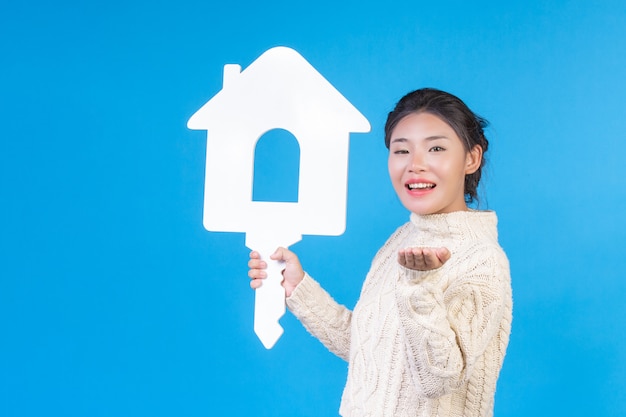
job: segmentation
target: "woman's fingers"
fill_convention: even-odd
[[[398,262],[403,266],[410,269],[424,271],[436,269],[442,266],[451,256],[449,251],[446,247],[438,248],[428,248],[417,247],[413,248],[402,249],[398,253]]]
[[[248,275],[251,280],[250,283],[251,288],[255,289],[259,288],[262,284],[262,279],[266,278],[268,274],[264,271],[267,267],[267,263],[260,259],[260,254],[253,250],[250,254],[250,258],[248,262],[248,269],[249,267]]]
[[[260,279],[252,279],[250,282],[250,286],[252,289],[256,289],[260,288],[262,284],[262,280]]]
[[[436,248],[436,254],[441,264],[443,264],[449,260],[451,256],[450,252],[446,247]]]

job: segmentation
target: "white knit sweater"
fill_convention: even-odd
[[[375,416],[492,417],[496,384],[508,343],[512,316],[512,301],[508,261],[497,240],[497,218],[493,211],[462,211],[453,213],[422,216],[411,214],[411,221],[398,229],[377,253],[364,283],[360,297],[353,312],[335,302],[308,274],[287,300],[287,305],[309,331],[330,350],[349,362],[348,376],[342,399],[340,414],[347,417]],[[411,247],[448,247],[452,256],[440,269],[424,272],[406,269],[397,263],[397,249]]]

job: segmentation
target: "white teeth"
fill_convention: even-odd
[[[436,185],[428,183],[411,183],[407,185],[409,189],[427,189],[432,188]]]

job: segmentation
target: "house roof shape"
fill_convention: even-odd
[[[370,131],[370,125],[367,119],[307,61],[297,52],[291,48],[279,46],[269,49],[242,71],[239,65],[231,64],[225,65],[223,88],[188,120],[188,128],[199,130],[209,130],[217,124],[233,120],[234,115],[240,115],[243,121],[273,128],[282,128],[292,132],[297,124],[302,126],[302,118],[306,118],[306,123],[323,123],[332,131],[360,132],[365,133]]]

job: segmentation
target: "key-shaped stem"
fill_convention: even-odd
[[[278,227],[264,232],[255,231],[246,233],[246,246],[260,253],[261,257],[267,264],[267,277],[263,282],[262,286],[255,291],[254,330],[266,349],[271,349],[283,333],[283,329],[279,322],[280,318],[285,314],[285,293],[282,283],[283,279],[282,272],[284,268],[284,262],[270,259],[270,255],[280,246],[287,247],[301,240],[301,235],[287,230],[282,230]]]
[[[271,349],[283,333],[283,329],[278,320],[285,314],[285,291],[282,285],[282,271],[284,266],[284,262],[269,259],[269,254],[262,254],[261,258],[266,261],[268,266],[267,271],[267,277],[263,282],[262,286],[256,290],[255,297],[254,322],[254,331],[267,349]]]

